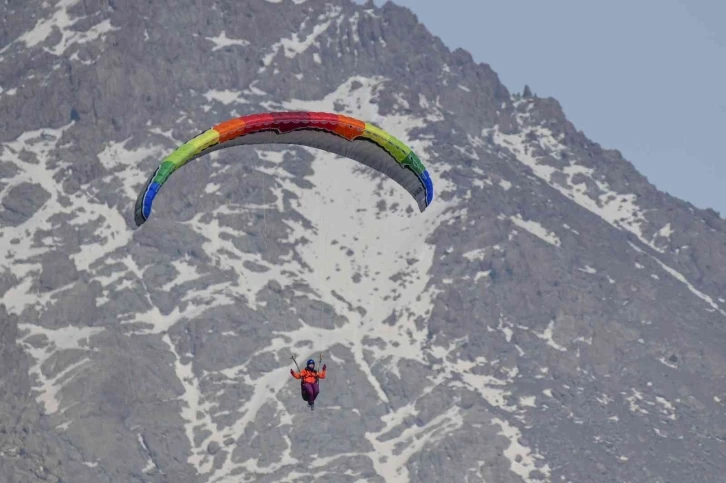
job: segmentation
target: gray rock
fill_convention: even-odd
[[[78,271],[73,260],[68,257],[57,256],[57,254],[51,254],[44,259],[42,266],[42,270],[38,281],[40,290],[45,291],[54,290],[69,284],[77,280],[79,275]]]
[[[3,210],[0,213],[0,221],[6,225],[16,226],[21,224],[26,221],[46,203],[50,199],[51,195],[40,185],[31,183],[23,182],[11,188],[3,198],[2,203]]]

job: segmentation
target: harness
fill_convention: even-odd
[[[308,377],[312,377],[308,374],[313,373],[313,377],[315,377],[315,383],[316,383],[320,380],[317,370],[311,370],[307,368],[300,372],[301,376],[301,388],[304,384],[308,384],[311,382],[307,382],[304,380]]]

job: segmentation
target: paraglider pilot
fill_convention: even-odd
[[[315,362],[313,359],[309,359],[305,368],[299,372],[295,372],[292,368],[290,371],[291,375],[296,379],[301,379],[301,391],[302,399],[307,402],[312,411],[314,408],[314,402],[319,393],[319,379],[325,379],[326,375],[326,365],[322,365],[322,369],[319,373],[315,368]]]

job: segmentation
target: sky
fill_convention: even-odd
[[[609,149],[616,149],[659,189],[701,208],[713,208],[726,218],[726,155],[723,148],[726,136],[726,0],[609,0],[605,2],[574,0],[394,0],[396,4],[409,8],[427,28],[452,50],[460,47],[470,52],[476,61],[489,64],[511,92],[521,92],[526,83],[540,97],[553,97],[560,102],[568,118],[592,140]],[[378,6],[386,2],[374,0]]]

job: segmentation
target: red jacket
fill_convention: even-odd
[[[293,372],[292,376],[297,379],[302,379],[303,382],[312,384],[316,382],[318,378],[321,379],[325,379],[326,373],[326,369],[322,369],[322,370],[318,372],[309,370],[306,368],[298,372]]]

